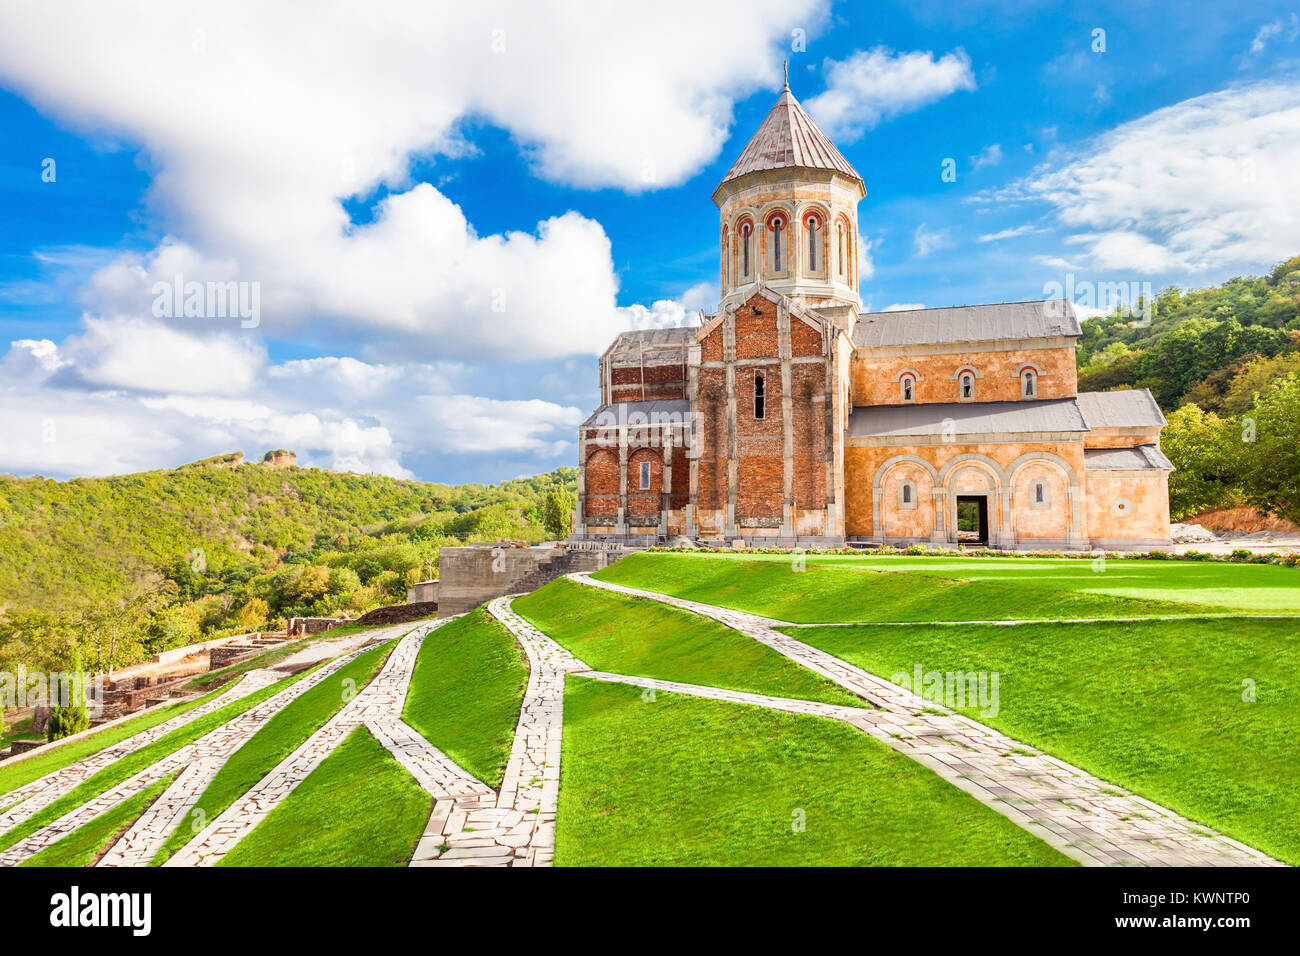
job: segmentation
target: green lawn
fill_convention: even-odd
[[[172,718],[183,714],[223,692],[225,687],[203,696],[172,704],[159,705],[129,719],[114,724],[84,738],[65,743],[41,754],[20,760],[0,762],[0,797],[39,778]],[[0,798],[0,806],[4,806],[4,801]]]
[[[217,865],[229,866],[405,866],[413,853],[431,811],[431,797],[364,727],[359,727]]]
[[[214,819],[280,763],[287,756],[339,711],[350,698],[345,694],[358,691],[370,682],[386,660],[396,644],[394,640],[367,651],[309,690],[274,715],[259,732],[231,755],[201,795],[195,805],[207,821]],[[153,861],[154,865],[161,864],[188,843],[197,834],[187,820],[172,833]]]
[[[1277,566],[1128,559],[1097,563],[1083,559],[933,558],[898,556],[807,556],[801,572],[791,558],[766,555],[705,555],[645,553],[629,555],[593,576],[603,580],[800,623],[1003,620],[1007,619],[1114,618],[1209,614],[1300,614],[1300,570]]]
[[[161,738],[115,761],[17,826],[0,835],[0,849],[8,848],[72,810],[155,763],[176,750],[198,739],[219,726],[277,693],[309,672],[304,671],[232,702],[181,727]]]
[[[431,632],[424,641],[414,670],[403,713],[404,720],[460,766],[493,788],[499,787],[509,755],[529,674],[527,661],[513,634],[480,608]]]
[[[1069,866],[1072,861],[923,767],[844,723],[664,692],[644,702],[639,688],[570,676],[567,681],[556,850],[556,865],[876,866],[991,865]],[[798,811],[802,811],[804,832],[794,832]]]
[[[112,808],[57,842],[40,851],[19,865],[26,867],[91,867],[174,780],[176,775],[172,774]]]
[[[797,628],[790,634],[887,679],[921,665],[924,671],[949,672],[989,671],[999,673],[999,714],[983,718],[973,706],[964,712],[1011,735],[1288,862],[1300,865],[1300,705],[1300,632],[1292,621],[1210,619],[1106,624],[888,628],[866,627]],[[1242,700],[1244,680],[1254,681],[1258,699],[1251,704]]]
[[[562,578],[512,603],[516,612],[594,669],[615,673],[720,687],[740,691],[857,706],[868,706],[863,700],[754,640],[715,621],[647,599],[634,598],[575,583]]]

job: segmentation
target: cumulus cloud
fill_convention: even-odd
[[[71,336],[61,344],[48,340],[14,341],[0,363],[0,468],[20,473],[39,472],[50,476],[99,475],[166,467],[240,447],[251,454],[269,447],[293,447],[304,465],[413,478],[403,459],[428,447],[456,456],[492,452],[534,462],[566,453],[572,445],[580,409],[543,400],[501,401],[459,392],[451,381],[456,369],[426,364],[383,365],[335,356],[271,363],[262,350],[229,336],[198,335],[145,325],[134,319],[95,319],[86,334]]]
[[[807,102],[807,109],[831,138],[844,143],[851,143],[885,119],[918,109],[960,90],[975,91],[976,84],[968,54],[960,48],[937,59],[931,51],[896,52],[884,47],[877,47],[867,51],[857,51],[842,61],[826,60],[824,66],[827,89]]]
[[[749,0],[715,4],[665,0],[652,16],[618,5],[483,2],[454,8],[379,0],[362,5],[336,0],[314,4],[306,30],[302,11],[290,5],[210,0],[179,6],[155,0],[108,4],[82,2],[0,9],[0,81],[79,130],[141,144],[156,172],[147,197],[149,211],[171,236],[152,255],[123,257],[97,278],[104,309],[138,313],[150,280],[188,264],[187,279],[259,281],[266,330],[275,336],[366,334],[372,357],[458,355],[510,360],[597,351],[621,321],[608,238],[599,223],[565,209],[500,235],[479,235],[463,211],[430,184],[409,182],[412,161],[465,155],[469,124],[495,125],[510,132],[536,174],[561,184],[640,191],[680,184],[717,156],[729,134],[734,100],[771,84],[779,74],[780,46],[795,25],[815,32],[826,16],[827,0]],[[372,215],[353,223],[343,200],[378,195]],[[631,68],[653,56],[654,69]]]
[[[1051,205],[1060,224],[1073,232],[1066,241],[1079,247],[1091,267],[1159,274],[1269,265],[1300,247],[1300,177],[1300,84],[1267,82],[1198,96],[1133,120],[1082,146],[1072,155],[1062,152],[1025,179],[982,198],[999,201],[1041,201]]]

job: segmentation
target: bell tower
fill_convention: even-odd
[[[747,299],[759,282],[807,307],[823,310],[851,328],[861,307],[858,291],[859,252],[857,206],[867,193],[863,179],[795,99],[789,88],[788,77],[778,100],[711,196],[720,213],[722,311]]]

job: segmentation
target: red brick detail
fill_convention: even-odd
[[[790,332],[792,355],[797,356],[810,356],[823,354],[823,347],[822,334],[800,319],[791,316],[790,323]]]

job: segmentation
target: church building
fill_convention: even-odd
[[[1173,467],[1158,447],[1164,417],[1148,390],[1077,393],[1075,345],[1082,328],[1069,300],[1039,301],[863,313],[858,293],[858,203],[867,196],[864,180],[796,101],[787,87],[712,195],[720,213],[721,303],[701,326],[624,332],[600,358],[601,406],[579,428],[579,485],[574,538],[647,544],[682,536],[707,544],[813,547],[871,544],[983,545],[1006,549],[1142,549],[1169,545],[1168,476]]]

